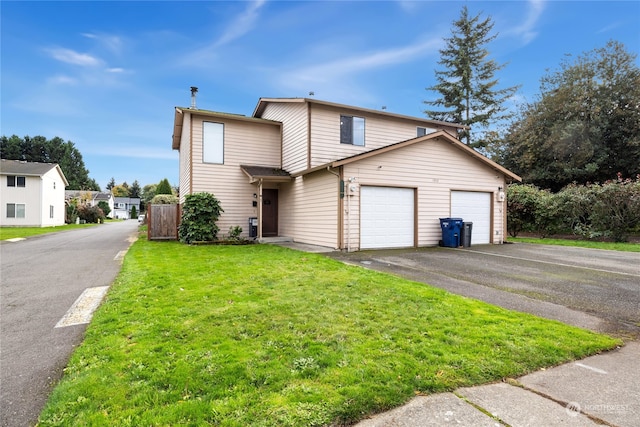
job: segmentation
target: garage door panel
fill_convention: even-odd
[[[473,223],[471,244],[487,244],[491,242],[491,193],[485,192],[477,192],[451,191],[451,217],[461,218],[466,222],[471,222]]]
[[[410,247],[414,245],[414,190],[405,188],[361,186],[361,210],[360,233],[361,237],[360,248],[367,249],[401,247]]]

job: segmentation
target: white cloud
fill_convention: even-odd
[[[254,27],[259,17],[259,10],[266,2],[266,0],[257,0],[250,3],[244,12],[235,18],[227,27],[225,31],[214,44],[214,47],[218,47],[227,44],[232,41],[241,37],[251,31]]]
[[[116,54],[120,54],[122,50],[123,46],[123,40],[118,36],[104,34],[84,33],[81,35],[83,36],[97,41],[104,46],[111,52]]]
[[[513,35],[521,38],[524,44],[528,44],[538,36],[538,32],[536,31],[536,27],[546,5],[546,0],[530,0],[527,2],[528,6],[528,11],[523,22],[521,24],[506,31],[505,34]]]
[[[55,48],[47,50],[53,58],[59,61],[75,65],[90,67],[98,66],[102,64],[102,60],[94,56],[88,54],[80,53],[70,49],[62,48]]]
[[[107,67],[106,72],[111,73],[124,73],[125,71],[125,69],[119,67],[115,67],[113,68],[108,68]]]
[[[302,67],[282,73],[280,81],[283,86],[296,90],[320,90],[317,85],[327,84],[333,85],[345,78],[361,72],[371,71],[381,67],[390,66],[409,62],[419,57],[437,52],[442,43],[442,39],[438,37],[418,42],[408,46],[392,49],[383,50],[356,57],[351,56],[324,63]]]

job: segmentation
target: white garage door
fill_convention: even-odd
[[[474,192],[452,191],[451,196],[451,217],[457,218],[461,218],[466,222],[472,222],[472,239],[471,244],[485,244],[490,243],[491,231],[491,193],[479,192]]]
[[[361,186],[361,214],[360,233],[361,239],[359,246],[363,249],[410,247],[414,246],[414,190],[405,188]]]

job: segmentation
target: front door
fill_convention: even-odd
[[[273,237],[278,236],[278,189],[263,189],[262,194],[262,237]]]

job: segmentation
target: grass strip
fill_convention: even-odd
[[[632,252],[640,252],[640,244],[636,243],[627,243],[603,242],[584,240],[563,239],[541,238],[519,237],[517,238],[509,237],[507,242],[518,243],[527,243],[542,244],[564,246],[580,247],[587,248],[619,251]]]
[[[0,227],[0,240],[5,240],[15,238],[24,238],[39,235],[82,228],[94,226],[99,224],[67,224],[62,226],[40,227]]]
[[[73,355],[63,377],[40,416],[39,426],[75,425],[162,426],[187,425],[254,426],[315,426],[347,424],[402,404],[415,395],[442,392],[519,375],[612,348],[619,340],[555,322],[503,309],[414,282],[334,261],[325,257],[267,245],[233,246],[189,246],[176,243],[138,240],[129,251],[120,274],[86,332],[85,340]]]

